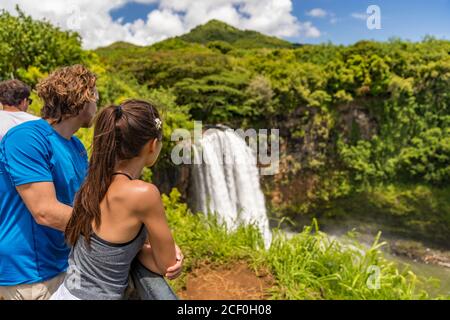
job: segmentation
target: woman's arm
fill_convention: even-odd
[[[138,217],[145,225],[147,229],[149,242],[151,247],[146,249],[145,246],[139,255],[141,260],[145,266],[154,272],[162,275],[166,274],[168,268],[176,264],[176,258],[175,243],[170,230],[164,210],[159,191],[156,186],[140,181],[136,189],[137,200],[135,198],[136,210]]]
[[[147,240],[142,249],[138,255],[139,261],[148,269],[156,273],[159,273],[155,260],[149,241]],[[184,257],[182,252],[180,248],[175,244],[176,257],[177,263],[169,268],[163,276],[167,277],[170,281],[171,280],[178,278],[182,271]]]
[[[164,274],[161,274],[159,269],[156,263],[151,246],[152,245],[146,244],[145,244],[140,252],[139,251],[138,258],[139,260],[146,268],[155,273],[160,274],[164,277]]]

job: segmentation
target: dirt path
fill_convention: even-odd
[[[267,291],[273,284],[273,279],[271,275],[266,272],[261,272],[257,274],[244,262],[239,262],[224,266],[215,266],[204,264],[193,270],[187,277],[185,288],[177,293],[181,299],[201,300],[261,300],[268,299],[269,295]]]

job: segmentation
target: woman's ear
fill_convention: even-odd
[[[157,139],[153,139],[148,142],[148,151],[151,153],[155,152],[157,149],[157,143],[158,143]]]

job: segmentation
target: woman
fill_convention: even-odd
[[[150,167],[157,161],[162,145],[162,125],[158,112],[154,106],[147,102],[138,100],[129,100],[118,106],[111,106],[102,110],[96,122],[91,159],[87,178],[76,196],[73,213],[65,232],[67,242],[72,246],[66,279],[51,299],[123,299],[128,283],[128,278],[131,264],[136,256],[143,265],[155,273],[164,275],[169,267],[174,265],[177,260],[174,241],[169,228],[158,189],[154,185],[138,180],[144,167]]]

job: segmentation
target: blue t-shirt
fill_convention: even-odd
[[[72,206],[75,195],[82,183],[87,173],[88,162],[86,150],[80,141],[75,136],[68,140],[63,137],[44,120],[40,119],[22,124],[15,127],[8,132],[0,144],[0,286],[11,286],[21,284],[30,284],[45,281],[56,276],[67,269],[69,249],[64,240],[64,235],[61,231],[37,224],[16,190],[16,186],[37,182],[53,182],[58,200],[63,203]]]

